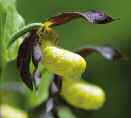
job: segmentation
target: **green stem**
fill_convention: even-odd
[[[42,26],[42,23],[33,23],[31,24],[30,24],[24,27],[17,32],[15,32],[11,38],[11,39],[7,47],[8,48],[21,36],[30,31],[33,29],[36,29]]]

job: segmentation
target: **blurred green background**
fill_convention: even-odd
[[[131,95],[129,91],[131,90],[131,60],[130,62],[131,52],[130,54],[131,48],[130,44],[131,42],[131,23],[130,25],[131,19],[131,10],[130,6],[131,2],[130,0],[124,0],[126,1],[121,0],[117,1],[113,0],[105,1],[107,0],[76,0],[65,1],[63,0],[18,0],[17,5],[18,10],[25,19],[26,23],[38,22],[42,22],[48,18],[55,15],[60,12],[65,11],[82,11],[94,9],[102,10],[109,14],[115,18],[120,18],[120,20],[104,25],[93,25],[85,22],[81,19],[79,19],[56,28],[54,29],[59,33],[60,39],[60,45],[65,48],[71,50],[88,44],[95,45],[109,44],[113,46],[118,48],[128,55],[130,61],[126,62],[122,61],[117,62],[113,62],[105,60],[101,56],[94,54],[87,59],[88,60],[89,72],[88,70],[89,81],[98,85],[105,89],[107,96],[107,101],[104,107],[100,110],[91,112],[91,113],[83,111],[76,111],[75,113],[81,118],[106,118],[130,118],[131,116],[130,112],[131,100]],[[5,101],[14,106],[23,109],[27,109],[30,100],[27,100],[28,95],[29,91],[26,93],[26,97],[18,94],[8,95],[8,97]],[[13,61],[8,67],[8,70],[5,70],[5,75],[9,75],[13,78],[18,79],[16,75],[17,70],[13,70],[11,65],[15,63]],[[7,78],[9,77],[4,77]]]

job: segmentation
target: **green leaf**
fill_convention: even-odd
[[[52,79],[52,74],[46,71],[44,71],[42,75],[43,75],[41,80],[40,81],[40,85],[37,91],[29,91],[31,90],[27,87],[26,86],[21,79],[18,71],[16,67],[16,61],[11,61],[9,62],[8,62],[2,72],[2,78],[0,80],[0,98],[2,98],[2,102],[6,103],[10,103],[8,104],[12,105],[25,108],[33,108],[39,105],[43,102],[48,98],[48,92],[50,83]],[[9,99],[10,97],[10,101]]]
[[[47,99],[49,94],[49,88],[51,81],[53,77],[53,74],[52,74],[48,72],[44,72],[44,75],[42,72],[42,79],[40,80],[40,84],[38,90],[37,91],[33,91],[32,93],[32,91],[28,91],[28,94],[26,94],[29,99],[30,99],[28,103],[30,104],[28,106],[32,107],[31,108],[35,107],[39,105]]]
[[[12,62],[7,63],[4,68],[1,75],[0,82],[0,100],[1,98],[0,102],[1,102],[0,104],[7,104],[15,106],[22,108],[24,108],[26,104],[26,100],[24,99],[26,99],[25,95],[26,93],[26,89],[23,85],[20,80],[19,74],[16,67],[16,62],[14,61],[10,61]],[[24,103],[21,102],[23,101]]]
[[[1,80],[4,82],[15,82],[13,81],[17,82],[20,82],[19,75],[16,64],[16,61],[11,61],[7,63],[3,69],[1,77]]]
[[[19,44],[21,41],[19,40],[16,42],[15,43],[8,51],[7,48],[6,49],[8,43],[9,43],[11,35],[15,32],[19,30],[20,28],[24,26],[24,20],[21,15],[17,12],[16,7],[16,0],[0,0],[0,58],[1,56],[0,61],[0,72],[1,72],[3,67],[5,66],[6,62],[10,60],[15,58],[17,53],[16,53],[18,49],[19,45]]]
[[[58,110],[58,114],[60,118],[77,118],[75,116],[68,107],[66,107],[62,106],[64,107],[59,107]]]

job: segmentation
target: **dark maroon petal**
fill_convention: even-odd
[[[127,60],[127,56],[122,53],[117,49],[114,48],[110,46],[92,46],[88,47],[82,48],[76,51],[76,53],[80,54],[81,56],[85,57],[89,55],[94,52],[96,52],[103,56],[105,58],[109,60],[119,60],[120,59]]]
[[[56,96],[60,91],[62,84],[62,77],[58,75],[54,74],[53,80],[50,86],[50,91],[49,92],[51,97]]]
[[[47,113],[51,112],[54,106],[54,102],[53,98],[51,98],[47,101],[46,106],[46,111]]]
[[[96,24],[104,24],[109,23],[117,19],[114,19],[110,16],[109,16],[103,12],[101,11],[92,10],[84,13],[81,13],[81,16],[86,19],[90,22]]]
[[[37,43],[33,45],[32,57],[32,61],[36,69],[38,67],[38,63],[42,60],[42,53],[40,47],[38,43]]]
[[[29,33],[28,33],[23,42],[20,46],[17,58],[17,66],[19,70],[20,74],[21,77],[24,83],[32,90],[33,88],[33,82],[32,73],[31,75],[29,67],[30,63],[31,57],[33,47],[33,43],[36,37],[36,33],[33,31]]]
[[[38,38],[37,36],[33,43],[32,57],[32,61],[35,68],[34,67],[33,80],[35,89],[38,89],[41,78],[41,73],[40,73],[38,65],[42,59],[42,54],[38,40]]]
[[[58,14],[58,15],[51,18],[48,20],[51,21],[53,24],[53,26],[60,25],[64,24],[76,18],[79,18],[81,16],[77,13],[73,12],[63,12],[65,13]]]
[[[62,83],[62,78],[63,80],[62,76],[60,76],[56,74],[54,74],[54,78],[53,81],[58,88],[59,89],[61,89]]]
[[[35,68],[33,76],[34,86],[36,90],[37,90],[40,84],[41,76],[41,74],[38,68]]]
[[[82,12],[64,12],[60,14],[49,19],[48,21],[50,21],[54,24],[51,26],[61,25],[70,21],[77,18],[82,18],[86,20],[91,23],[96,24],[102,24],[109,23],[117,19],[114,19],[110,16],[109,16],[103,12],[102,11],[90,10],[92,11]]]

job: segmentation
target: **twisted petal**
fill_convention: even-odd
[[[77,50],[76,53],[80,54],[81,56],[85,57],[89,55],[94,52],[95,52],[101,55],[105,58],[109,60],[117,60],[121,59],[126,60],[128,59],[127,56],[122,53],[117,49],[110,46],[90,46],[88,47],[82,48]]]
[[[24,83],[31,89],[33,89],[33,81],[32,83],[33,79],[32,76],[30,72],[29,66],[30,64],[31,56],[33,48],[33,43],[35,42],[36,36],[35,31],[31,31],[33,32],[28,33],[23,42],[20,46],[17,58],[17,66],[19,70],[20,74],[21,77]]]
[[[91,23],[96,24],[104,24],[109,23],[115,20],[116,20],[118,19],[114,19],[110,16],[104,13],[103,11],[91,10],[92,11],[82,12],[65,12],[61,13],[56,16],[50,18],[48,21],[52,22],[52,26],[61,25],[77,18],[82,18]]]

